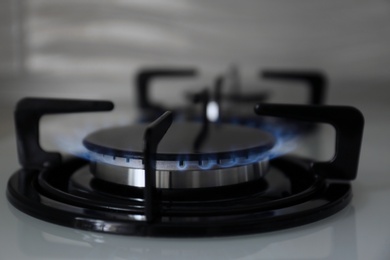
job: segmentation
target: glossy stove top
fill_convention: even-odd
[[[0,177],[1,189],[0,206],[2,210],[2,220],[0,224],[0,241],[2,248],[0,255],[2,259],[113,259],[196,259],[273,259],[307,259],[385,259],[390,256],[388,247],[390,228],[388,224],[390,188],[390,176],[387,172],[390,166],[387,156],[388,142],[387,138],[390,128],[390,123],[386,117],[390,110],[390,106],[382,102],[379,96],[374,104],[368,88],[360,87],[361,91],[367,90],[365,97],[357,98],[349,102],[362,110],[366,120],[358,178],[352,182],[354,196],[350,205],[345,209],[331,217],[314,223],[294,228],[273,232],[251,235],[214,238],[187,239],[129,237],[81,231],[55,225],[38,220],[19,212],[8,203],[5,196],[6,184],[10,175],[19,168],[17,161],[15,139],[12,129],[12,110],[2,108],[2,129],[0,139],[0,149],[2,173]],[[333,139],[333,133],[325,128],[317,135],[304,141],[307,147],[299,150],[304,155],[312,154],[321,157],[321,153],[329,154],[332,149],[326,140]],[[333,100],[337,103],[346,97],[339,91]],[[58,126],[60,120],[54,119],[48,129]],[[68,125],[66,129],[73,127]]]

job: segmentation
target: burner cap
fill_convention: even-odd
[[[198,123],[173,123],[158,146],[158,152],[156,156],[157,165],[157,169],[179,170],[177,168],[189,162],[196,162],[200,167],[209,165],[211,161],[222,167],[230,165],[232,166],[249,164],[254,162],[253,158],[259,156],[273,147],[275,140],[271,134],[255,129],[235,125],[223,124],[210,124],[206,133],[202,133],[202,124]],[[86,148],[102,157],[106,163],[108,157],[113,160],[112,164],[118,164],[120,158],[124,159],[124,166],[142,168],[144,140],[143,136],[147,125],[139,124],[135,125],[109,128],[97,131],[87,136],[83,142]]]

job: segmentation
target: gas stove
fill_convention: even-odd
[[[197,103],[202,103],[206,106],[203,110],[211,121],[216,121],[251,126],[263,125],[263,128],[270,124],[268,120],[264,121],[265,117],[259,117],[252,113],[254,104],[272,99],[272,89],[268,89],[259,87],[255,90],[249,92],[244,90],[243,82],[239,67],[233,64],[227,71],[215,77],[215,81],[207,88],[186,93],[187,106],[181,107],[168,105],[161,102],[152,100],[150,94],[153,83],[162,79],[177,80],[194,78],[200,74],[199,70],[195,68],[177,68],[153,67],[140,69],[135,77],[134,83],[137,103],[137,107],[142,113],[139,120],[142,122],[151,122],[167,110],[172,111],[177,120],[201,120],[200,116],[200,112],[194,104]],[[310,105],[325,105],[327,88],[327,77],[322,71],[314,70],[292,70],[269,69],[259,71],[260,78],[271,81],[294,83],[299,82],[307,88],[306,103]],[[295,121],[287,126],[290,130],[299,125],[301,131],[310,130],[314,124],[305,124],[301,122],[299,124]],[[278,122],[278,124],[289,122],[288,118],[282,118],[282,122]]]
[[[8,183],[7,196],[12,205],[27,214],[45,221],[82,230],[125,235],[175,237],[221,236],[265,232],[299,226],[325,218],[336,213],[348,205],[352,197],[350,180],[356,179],[364,120],[360,111],[350,106],[323,106],[324,78],[321,74],[313,72],[265,72],[267,77],[308,81],[311,91],[310,105],[298,105],[257,103],[253,112],[227,113],[221,104],[221,100],[233,102],[230,106],[233,111],[244,102],[251,103],[249,98],[237,93],[223,96],[221,92],[221,76],[216,81],[214,99],[210,99],[209,91],[205,90],[188,96],[202,104],[202,113],[198,115],[189,109],[168,111],[163,106],[152,105],[147,99],[147,84],[153,76],[186,76],[195,74],[190,70],[176,70],[148,69],[138,74],[139,105],[143,116],[139,121],[129,125],[108,127],[91,133],[84,138],[83,144],[87,150],[80,158],[74,157],[63,160],[59,152],[48,152],[42,149],[39,140],[39,120],[43,115],[67,113],[110,111],[115,107],[111,101],[34,98],[24,98],[16,105],[15,120],[19,160],[22,168],[12,175]],[[334,158],[326,162],[317,162],[312,159],[282,154],[279,149],[284,146],[284,132],[305,134],[315,130],[313,123],[330,123],[336,130],[336,149]],[[217,121],[210,118],[208,111],[211,101],[218,106]],[[251,96],[260,100],[264,94]]]
[[[337,180],[337,176],[319,180],[334,187],[345,187],[345,201],[340,193],[318,202],[317,208],[310,213],[303,208],[304,217],[298,219],[301,223],[284,222],[289,229],[275,223],[284,221],[283,216],[268,226],[276,231],[264,233],[260,225],[253,225],[254,229],[244,230],[242,225],[235,230],[230,229],[223,233],[205,234],[200,230],[188,237],[184,234],[145,234],[147,229],[131,235],[112,235],[101,230],[109,222],[106,215],[97,217],[104,222],[93,222],[85,226],[74,227],[67,222],[69,215],[61,213],[56,214],[56,221],[64,220],[61,226],[39,209],[27,215],[21,211],[26,205],[15,206],[6,200],[7,183],[25,169],[18,165],[15,141],[19,135],[13,132],[12,112],[2,108],[1,144],[0,148],[3,173],[0,177],[3,184],[1,202],[4,216],[0,226],[2,235],[0,239],[3,248],[0,252],[1,259],[40,259],[44,258],[79,259],[126,259],[130,258],[161,259],[203,258],[210,259],[289,259],[293,257],[303,259],[387,259],[386,240],[388,233],[386,226],[388,207],[384,206],[389,193],[388,186],[386,151],[386,135],[388,131],[388,123],[381,114],[389,109],[384,97],[385,90],[374,92],[362,84],[349,84],[332,79],[328,101],[333,104],[344,104],[357,107],[364,112],[366,120],[357,180]],[[300,175],[307,177],[305,183],[295,182],[297,192],[314,184],[307,169],[316,170],[321,168],[311,168],[311,162],[329,160],[333,150],[335,135],[322,125],[307,131],[297,123],[299,118],[290,121],[295,128],[293,134],[303,134],[298,144],[304,149],[293,150],[288,154],[278,152],[275,157],[270,156],[260,175],[248,175],[255,188],[245,183],[231,184],[243,188],[231,189],[231,185],[223,186],[215,182],[214,187],[184,188],[201,191],[191,198],[188,194],[167,192],[167,188],[158,188],[158,178],[152,198],[160,210],[151,214],[157,218],[147,223],[144,211],[133,220],[150,227],[169,218],[163,216],[168,201],[176,206],[196,206],[196,200],[209,200],[209,205],[218,204],[214,211],[219,210],[229,201],[234,201],[244,209],[243,220],[246,216],[262,215],[248,208],[241,198],[250,194],[271,194],[273,198],[291,196],[291,192],[288,188],[289,183],[273,182],[275,188],[283,188],[290,193],[282,194],[265,187],[278,176],[293,176],[287,171],[295,168],[301,170]],[[119,187],[133,191],[134,201],[138,201],[140,210],[144,209],[144,182],[121,184],[96,178],[87,157],[77,158],[63,154],[61,162],[43,167],[41,161],[27,170],[35,176],[43,175],[43,169],[50,178],[31,182],[32,187],[38,187],[39,197],[34,197],[38,192],[28,190],[33,196],[28,196],[28,201],[41,201],[54,207],[60,205],[53,194],[62,193],[62,188],[55,183],[57,178],[63,179],[66,174],[73,175],[67,197],[81,197],[86,195],[85,191],[90,187],[101,192],[103,197],[110,196],[122,201],[125,195]],[[39,142],[45,151],[68,151],[63,141],[76,140],[80,145],[88,134],[74,135],[73,130],[95,125],[92,130],[99,132],[106,128],[128,124],[116,119],[124,107],[124,118],[130,117],[131,125],[142,125],[144,130],[152,123],[128,108],[115,101],[116,108],[110,112],[95,112],[70,115],[46,114],[39,124]],[[267,116],[260,120],[258,125],[241,124],[240,120],[209,122],[209,126],[215,123],[246,127],[267,132],[278,141],[281,135],[275,135],[275,128],[262,128],[261,121],[271,123],[288,121]],[[172,118],[172,124],[157,147],[157,151],[164,147],[164,142],[175,125],[187,122],[175,114]],[[201,126],[203,122],[203,102],[197,106],[199,115],[192,122]],[[226,224],[229,217],[234,218],[236,211],[230,214],[224,213],[217,226]],[[49,134],[59,139],[61,145],[48,145]],[[288,212],[262,208],[265,212],[279,214]],[[100,162],[113,166],[113,157],[106,155],[107,161]],[[247,113],[256,118],[261,116],[253,112],[253,103]],[[75,174],[82,171],[86,172],[84,181]],[[28,109],[29,113],[42,112],[41,107],[35,106],[36,111]],[[340,141],[344,139],[339,131],[337,145],[341,149]],[[330,209],[320,205],[328,205],[336,211],[332,216]],[[306,193],[304,199],[317,196]],[[31,122],[33,115],[21,122]],[[112,105],[105,103],[105,109],[111,109]],[[317,107],[328,108],[334,106],[313,105]],[[91,210],[82,210],[83,214],[89,214]],[[268,105],[262,104],[264,114]],[[220,192],[206,192],[215,188]],[[36,149],[29,154],[40,154]],[[357,93],[351,97],[351,89]],[[61,112],[58,106],[53,112]],[[351,147],[348,154],[357,148]],[[354,191],[351,201],[351,187]],[[73,209],[83,207],[78,204]],[[214,98],[210,90],[210,99]],[[200,216],[203,220],[209,216]],[[139,142],[144,142],[143,135]],[[217,231],[210,227],[210,232]],[[70,206],[61,209],[69,210]]]

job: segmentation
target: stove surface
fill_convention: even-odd
[[[165,6],[158,6],[158,1],[117,1],[113,4],[84,1],[78,6],[72,1],[21,1],[5,0],[0,3],[2,17],[0,63],[0,259],[246,259],[370,259],[379,260],[390,259],[390,205],[390,162],[389,155],[390,111],[389,42],[389,3],[385,1],[355,1],[352,6],[344,1],[282,1],[167,1]],[[196,64],[206,71],[206,78],[220,72],[231,61],[243,62],[246,73],[265,66],[296,68],[320,68],[329,74],[330,84],[327,105],[350,105],[360,109],[366,118],[357,179],[352,182],[353,196],[351,204],[337,214],[317,222],[293,228],[260,234],[210,238],[156,238],[113,235],[83,231],[51,224],[31,217],[14,208],[6,199],[6,186],[11,175],[19,169],[12,115],[16,100],[28,96],[104,99],[112,100],[132,123],[137,116],[127,106],[129,99],[135,107],[135,99],[129,93],[129,73],[146,64]],[[326,128],[316,136],[305,141],[307,145],[298,151],[304,155],[327,159],[333,150],[333,132]],[[85,125],[83,120],[64,117],[67,119],[45,118],[44,132],[69,133],[82,139],[84,134],[71,132],[73,127]],[[156,90],[156,96],[169,101],[176,101],[177,96],[161,88]],[[284,89],[280,101],[286,101],[297,92],[301,93],[299,88]],[[42,141],[49,147],[55,147],[65,139],[55,141],[46,135]],[[124,117],[116,114],[106,119],[116,122]],[[103,121],[97,120],[99,126],[104,127]],[[125,33],[129,27],[134,34]]]
[[[16,210],[5,198],[6,184],[11,174],[20,167],[17,161],[15,139],[13,132],[12,111],[3,107],[1,111],[2,116],[0,138],[0,149],[2,172],[0,177],[1,189],[0,205],[2,214],[0,243],[2,247],[0,259],[108,259],[197,259],[201,258],[206,259],[289,259],[293,256],[298,259],[387,259],[390,255],[388,247],[390,228],[387,221],[390,210],[387,204],[390,193],[390,177],[387,172],[390,166],[387,156],[388,142],[387,137],[390,130],[390,123],[386,116],[390,111],[390,107],[378,96],[373,100],[374,95],[365,87],[357,87],[362,91],[366,91],[365,98],[348,99],[350,104],[359,107],[365,115],[366,121],[358,177],[352,184],[354,196],[350,205],[345,209],[331,217],[311,224],[279,231],[252,235],[211,238],[149,238],[102,234],[77,230],[59,226],[38,220]],[[308,146],[300,152],[304,154],[328,154],[332,147],[327,145],[319,149],[318,144],[323,144],[333,137],[332,132],[325,129],[314,137],[316,141],[307,140]],[[347,94],[339,90],[333,100],[337,103],[341,102]],[[51,127],[57,128],[60,121],[54,120]]]

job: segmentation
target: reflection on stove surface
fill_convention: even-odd
[[[18,237],[20,249],[26,254],[34,258],[62,256],[73,259],[170,259],[277,259],[281,260],[294,258],[295,259],[356,259],[357,252],[355,231],[356,227],[354,208],[349,206],[336,215],[312,224],[286,230],[253,235],[226,237],[193,239],[195,238],[160,238],[128,237],[76,230],[62,227],[37,220],[22,213],[10,206],[9,208],[18,220]],[[42,252],[41,248],[51,249]]]

